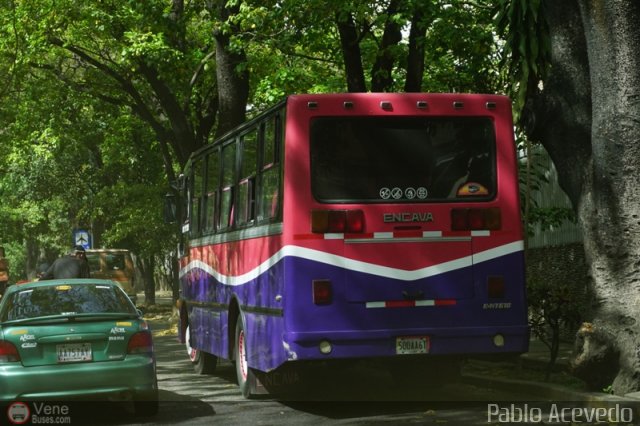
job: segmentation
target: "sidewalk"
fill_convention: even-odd
[[[549,362],[550,358],[550,350],[543,342],[535,338],[531,338],[529,345],[529,351],[520,357],[525,366],[527,363],[537,365],[545,368]],[[554,371],[562,370],[568,368],[573,352],[573,344],[569,343],[561,342],[556,361],[555,360]]]
[[[578,390],[574,387],[542,380],[521,380],[487,374],[464,374],[462,378],[465,382],[480,386],[487,385],[505,390],[511,390],[515,393],[528,393],[537,396],[543,400],[552,401],[571,401],[587,403],[615,403],[629,402],[635,404],[640,404],[640,391],[621,396],[613,395],[602,392],[591,392]],[[529,351],[511,362],[511,368],[538,371],[542,377],[546,371],[550,357],[549,349],[543,342],[533,337],[530,342]],[[560,346],[557,358],[552,370],[554,373],[568,372],[571,359],[573,355],[573,344],[562,342]]]

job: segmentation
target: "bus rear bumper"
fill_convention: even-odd
[[[426,348],[418,349],[420,354],[439,356],[501,356],[528,352],[529,340],[529,327],[525,325],[520,326],[422,329],[384,330],[360,330],[317,332],[288,332],[284,336],[288,346],[290,359],[304,360],[383,357],[404,355],[398,341],[426,338]]]

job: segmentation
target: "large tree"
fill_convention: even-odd
[[[411,91],[494,91],[499,80],[495,67],[497,49],[490,22],[490,9],[479,2],[427,0],[381,0],[370,2],[335,0],[222,0],[119,2],[31,1],[17,0],[0,9],[0,73],[2,77],[0,115],[6,130],[0,133],[0,166],[13,172],[10,179],[0,176],[0,195],[33,193],[32,197],[21,196],[23,203],[0,206],[0,224],[0,230],[10,228],[16,239],[37,236],[36,243],[62,245],[74,220],[90,221],[104,243],[135,245],[150,256],[155,249],[157,223],[141,228],[159,208],[154,205],[145,210],[143,201],[163,184],[167,185],[192,152],[243,120],[245,115],[265,108],[289,94],[299,92],[336,92],[348,90]],[[160,157],[166,179],[161,183],[152,170]],[[351,86],[352,67],[362,68],[359,86]],[[46,183],[69,185],[67,192],[46,191]],[[64,173],[69,164],[81,165],[82,173]],[[348,63],[349,48],[361,52]],[[138,174],[125,172],[127,161]],[[353,27],[343,32],[346,21],[353,21]],[[145,187],[151,191],[144,194],[135,191]]]
[[[77,2],[65,0],[53,3],[44,1],[16,1],[0,15],[7,40],[2,53],[16,66],[6,72],[14,79],[21,77],[20,73],[36,68],[65,83],[69,90],[82,91],[104,102],[127,108],[154,131],[165,160],[165,171],[170,179],[174,178],[173,164],[184,165],[190,153],[209,142],[216,128],[223,131],[243,121],[247,102],[249,85],[247,68],[242,66],[245,60],[244,47],[232,41],[238,26],[233,23],[241,3],[221,0],[185,3],[181,0],[137,2]]]
[[[617,395],[640,389],[640,187],[637,182],[640,171],[640,27],[640,3],[636,0],[570,0],[556,1],[502,0],[504,22],[510,23],[507,39],[510,43],[513,75],[521,95],[522,121],[529,137],[543,144],[557,167],[561,186],[569,196],[581,225],[594,295],[591,321],[583,325],[577,336],[577,354],[574,364],[575,372],[597,390],[610,386]]]

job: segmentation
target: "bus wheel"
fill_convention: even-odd
[[[215,371],[217,363],[217,357],[208,353],[196,349],[191,346],[190,326],[187,326],[185,338],[187,353],[196,373],[199,374],[211,374]]]
[[[250,399],[254,397],[252,387],[256,382],[255,372],[248,366],[246,350],[246,338],[242,321],[243,320],[239,318],[236,325],[236,334],[234,355],[237,379],[238,384],[242,394],[245,398]]]

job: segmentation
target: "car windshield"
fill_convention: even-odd
[[[9,299],[4,303],[0,318],[1,322],[53,316],[69,316],[87,314],[119,314],[136,315],[136,310],[123,292],[115,286],[110,285],[88,284],[70,285],[62,284],[40,287],[29,288],[7,295]]]

